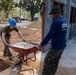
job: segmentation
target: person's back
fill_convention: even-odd
[[[54,50],[64,49],[66,46],[66,33],[67,27],[66,20],[62,17],[58,17],[58,19],[57,19],[52,23],[56,24],[57,28],[56,26],[56,30],[52,38],[52,42],[51,40],[52,44],[51,45]]]

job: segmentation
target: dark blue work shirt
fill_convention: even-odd
[[[65,48],[66,46],[66,37],[67,25],[66,20],[62,17],[57,18],[56,20],[54,20],[48,33],[44,39],[41,43],[41,46],[43,46],[47,44],[50,40],[51,38],[51,45],[52,49],[56,50],[60,50]]]

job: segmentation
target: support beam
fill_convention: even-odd
[[[42,6],[42,11],[44,11],[42,14],[41,12],[42,20],[42,41],[44,37],[44,26],[45,18],[45,14],[44,8],[45,10],[45,5]],[[45,0],[43,0],[42,3],[45,3]]]
[[[46,5],[45,15],[44,28],[44,38],[46,36],[50,29],[50,28],[52,21],[52,17],[53,16],[49,15],[50,11],[53,6],[53,0],[45,0],[45,7]],[[44,52],[47,52],[45,51],[50,49],[50,44],[46,45],[46,47],[44,48]]]
[[[69,34],[69,26],[70,18],[71,6],[71,0],[67,0],[67,8],[66,13],[67,25],[67,35],[66,36],[68,42]]]

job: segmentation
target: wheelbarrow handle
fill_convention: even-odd
[[[45,45],[53,43],[51,42],[49,42]],[[40,45],[35,45],[37,47]]]

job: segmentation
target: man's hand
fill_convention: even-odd
[[[12,46],[9,44],[5,44],[10,47]]]

